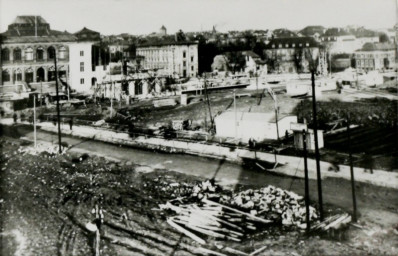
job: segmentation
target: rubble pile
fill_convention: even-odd
[[[24,154],[37,155],[43,153],[47,154],[50,156],[55,156],[59,154],[59,146],[57,145],[52,145],[38,144],[37,147],[32,146],[24,147],[20,147],[18,148],[18,152]],[[61,146],[61,154],[65,154],[68,148],[63,146]]]
[[[171,180],[167,176],[163,177],[159,177],[152,180],[150,182],[144,183],[144,187],[152,189],[160,192],[163,196],[173,198],[181,198],[183,197],[192,201],[203,200],[201,199],[206,198],[219,199],[222,188],[212,180],[207,180],[200,182],[193,183],[181,182],[176,182],[175,180]]]
[[[252,215],[260,216],[266,219],[272,220],[277,223],[280,222],[284,225],[290,226],[293,225],[302,228],[306,227],[305,221],[306,213],[305,205],[303,201],[303,197],[298,195],[293,192],[274,187],[271,184],[270,186],[256,190],[251,189],[234,194],[232,197],[226,196],[221,197],[220,202],[229,205],[234,206],[249,211]],[[316,220],[318,216],[315,208],[310,206],[310,221]]]

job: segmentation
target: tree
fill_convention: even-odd
[[[232,70],[234,72],[238,70],[244,69],[245,67],[246,62],[245,57],[242,53],[242,52],[237,51],[235,52],[230,52],[226,53],[227,56],[229,61],[227,61],[231,71]]]
[[[391,42],[390,41],[388,37],[387,34],[383,33],[380,33],[379,38],[379,42],[383,43],[387,42]]]
[[[295,48],[294,51],[293,57],[293,61],[295,65],[297,72],[297,73],[301,73],[302,71],[303,52],[304,52],[302,48]]]
[[[181,42],[186,41],[186,37],[183,31],[180,29],[176,34],[175,38],[177,42]]]

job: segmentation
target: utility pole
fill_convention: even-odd
[[[317,118],[316,106],[315,85],[315,73],[314,68],[311,69],[312,91],[312,95],[313,117],[313,126],[314,132],[315,152],[316,164],[317,174],[318,196],[319,203],[320,217],[321,221],[325,220],[324,219],[323,205],[322,192],[321,176],[320,163],[319,147],[318,143],[318,139]]]
[[[349,155],[350,167],[351,181],[352,193],[353,211],[353,221],[356,222],[357,220],[357,210],[356,199],[355,186],[355,182],[353,166],[353,162],[351,146],[350,127],[350,118],[348,114],[347,119],[347,127],[348,145]]]
[[[57,60],[56,51],[54,47],[54,57],[55,73],[56,91],[57,109],[58,128],[58,132],[59,148],[59,153],[63,152],[62,151],[61,146],[61,135],[60,118],[60,113],[59,96],[58,82],[57,65]]]
[[[303,130],[303,153],[304,161],[305,181],[305,198],[306,218],[306,231],[307,235],[309,234],[310,230],[310,213],[309,206],[310,202],[309,201],[309,181],[308,172],[307,153],[307,147],[306,136],[306,132],[307,131]]]
[[[34,130],[34,147],[37,148],[37,140],[36,125],[36,95],[34,94],[33,102],[34,106],[34,114],[33,118]]]
[[[211,107],[209,98],[207,90],[207,85],[206,80],[205,78],[204,87],[205,91],[205,95],[209,111],[210,119],[210,123],[211,121],[210,126],[211,124],[210,129],[213,130],[214,126],[214,122],[211,111]]]
[[[236,91],[234,88],[233,92],[234,102],[234,117],[235,123],[234,121],[235,136],[235,140],[237,137],[237,119],[236,104]]]

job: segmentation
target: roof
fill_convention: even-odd
[[[300,48],[304,46],[305,47],[319,47],[319,45],[315,40],[314,38],[310,37],[291,37],[289,38],[277,38],[271,39],[271,41],[266,45],[266,49],[281,48]],[[305,46],[308,42],[309,46]],[[281,47],[278,46],[282,45],[281,46]],[[301,44],[302,46],[299,45]]]
[[[166,28],[163,24],[162,27],[160,29],[162,30],[166,30]]]
[[[339,28],[330,28],[326,30],[323,36],[342,36],[351,35],[353,34],[349,33],[343,29]]]
[[[96,41],[100,40],[100,33],[89,29],[85,27],[82,28],[84,29],[78,30],[80,31],[74,33],[74,34],[80,42],[81,41]]]
[[[300,33],[306,36],[312,36],[316,34],[317,33],[321,35],[324,33],[325,29],[323,26],[308,26],[301,30],[300,29]]]
[[[386,51],[395,50],[395,45],[392,43],[372,43],[368,42],[363,45],[362,49],[356,51]]]
[[[37,24],[47,24],[49,23],[40,16],[36,16],[30,15],[32,16],[17,16],[13,22],[12,24],[35,24],[37,21]]]
[[[242,54],[248,56],[252,57],[254,59],[260,58],[260,56],[252,51],[242,51]]]
[[[1,42],[6,44],[9,43],[24,43],[47,42],[57,42],[76,41],[76,37],[65,31],[65,32],[50,29],[50,25],[40,16],[17,16],[13,23],[8,26],[8,30],[0,35]]]
[[[273,35],[276,37],[280,38],[297,37],[298,35],[294,32],[291,31],[287,29],[276,29],[273,31]]]
[[[153,47],[159,46],[158,47],[164,46],[175,45],[196,45],[199,43],[195,41],[182,41],[178,42],[174,41],[161,41],[159,42],[152,42],[140,44],[136,47],[138,48]]]
[[[253,112],[236,112],[236,116],[238,121],[243,121],[262,122],[275,123],[275,114],[273,113]],[[235,112],[233,111],[226,111],[217,116],[216,119],[221,121],[226,120],[235,120]],[[283,116],[279,115],[278,117],[278,121],[289,116]]]

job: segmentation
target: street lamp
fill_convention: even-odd
[[[320,219],[323,220],[324,218],[323,209],[322,186],[321,181],[320,158],[318,140],[317,116],[316,104],[315,79],[315,72],[317,68],[317,60],[319,52],[319,49],[318,52],[312,51],[314,52],[310,52],[310,56],[311,58],[309,68],[310,66],[311,77],[312,93],[312,97],[313,119],[314,140],[315,144],[315,155],[316,161],[317,177],[318,197],[319,203]]]

